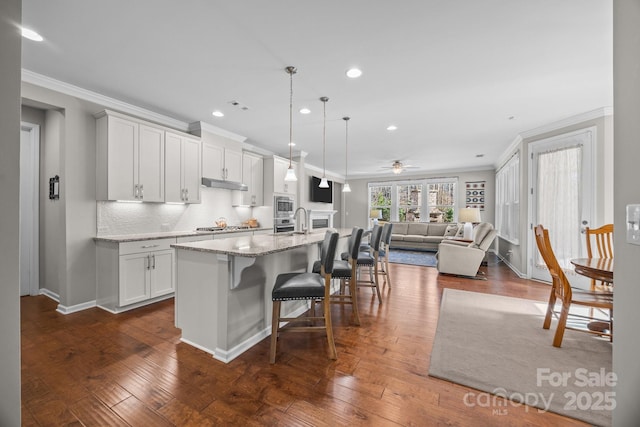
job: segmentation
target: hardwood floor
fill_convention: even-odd
[[[358,290],[362,327],[351,326],[349,307],[332,306],[338,361],[327,359],[326,339],[320,334],[287,334],[279,341],[277,364],[268,363],[269,338],[265,339],[228,365],[217,361],[207,354],[179,341],[180,331],[173,326],[173,299],[117,315],[95,308],[68,315],[57,314],[55,302],[44,296],[22,297],[22,417],[24,426],[162,426],[265,425],[308,426],[360,425],[421,426],[441,425],[582,426],[586,424],[551,413],[540,413],[534,408],[509,405],[507,415],[492,415],[492,408],[466,407],[463,398],[472,389],[427,376],[443,288],[453,288],[546,301],[550,292],[547,285],[520,279],[502,264],[482,267],[489,280],[481,281],[438,275],[435,268],[391,264],[394,288],[383,287],[383,304],[379,306],[376,295],[366,288]]]

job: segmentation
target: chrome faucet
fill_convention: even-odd
[[[293,215],[293,219],[296,220],[296,216],[301,209],[304,213],[304,218],[305,224],[301,231],[305,234],[308,234],[308,227],[307,220],[308,222],[307,215],[307,210],[303,207],[298,207],[295,211]]]

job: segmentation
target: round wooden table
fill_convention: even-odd
[[[613,285],[613,270],[614,262],[613,258],[578,258],[569,260],[575,266],[575,272],[582,275],[593,279],[603,281]]]

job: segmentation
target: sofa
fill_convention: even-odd
[[[439,273],[458,275],[462,276],[475,277],[488,249],[490,248],[496,236],[496,232],[491,224],[487,223],[480,223],[474,229],[474,238],[472,242],[464,242],[452,240],[443,240],[439,246],[439,250],[437,254],[437,268]]]
[[[390,249],[413,249],[433,251],[437,251],[439,245],[445,237],[461,237],[463,233],[462,224],[452,223],[433,223],[411,222],[392,222],[393,226],[390,244]]]

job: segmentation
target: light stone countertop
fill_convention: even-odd
[[[216,235],[238,233],[243,232],[256,231],[273,230],[269,227],[259,227],[257,228],[250,228],[231,230],[205,231],[182,231],[160,232],[153,233],[133,234],[121,235],[99,236],[94,237],[94,241],[113,242],[117,243],[137,241],[160,239],[207,235]]]
[[[295,248],[307,246],[318,243],[323,241],[325,235],[326,229],[321,230],[323,231],[312,232],[308,234],[294,234],[286,233],[238,237],[221,240],[211,240],[170,245],[171,247],[184,250],[188,250],[247,257],[257,257],[284,251]],[[339,237],[347,237],[351,235],[352,229],[343,228],[334,230],[339,233]]]

